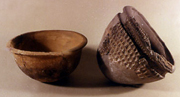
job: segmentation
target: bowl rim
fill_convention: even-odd
[[[14,53],[15,54],[23,55],[38,56],[60,56],[66,53],[69,53],[77,51],[80,49],[82,49],[87,43],[87,39],[84,35],[74,31],[66,30],[41,30],[37,31],[33,31],[24,33],[16,36],[10,40],[7,44],[7,48],[9,48],[10,52]],[[21,36],[34,33],[46,32],[44,33],[51,32],[57,32],[55,31],[62,33],[62,32],[65,33],[63,32],[67,33],[71,33],[76,34],[82,37],[83,39],[81,43],[77,46],[70,49],[59,52],[50,52],[52,51],[48,52],[45,52],[41,51],[43,52],[32,51],[28,51],[15,48],[13,48],[15,47],[11,45],[13,44],[11,44],[13,40]]]

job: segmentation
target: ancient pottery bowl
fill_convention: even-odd
[[[57,81],[68,75],[73,72],[73,71],[77,66],[79,62],[81,54],[82,48],[87,44],[87,40],[85,36],[76,32],[71,31],[57,30],[48,30],[46,31],[39,31],[26,33],[18,36],[9,41],[8,45],[7,46],[13,54],[15,58],[15,60],[21,70],[27,75],[32,78],[42,82],[52,82]]]
[[[115,16],[106,29],[99,46],[97,52],[97,57],[99,65],[100,68],[106,77],[111,80],[117,83],[126,84],[141,84],[156,81],[164,78],[166,73],[172,73],[174,70],[174,62],[173,58],[170,53],[165,44],[160,38],[147,21],[141,13],[140,13],[134,8],[130,6],[125,6],[127,7],[124,7],[123,13],[119,13]]]

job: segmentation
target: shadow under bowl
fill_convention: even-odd
[[[13,54],[15,58],[15,60],[21,70],[27,75],[32,78],[42,82],[54,82],[59,80],[73,72],[79,63],[81,55],[82,48],[87,44],[87,38],[81,34],[77,33],[77,32],[61,30],[43,30],[45,31],[40,31],[30,32],[20,35],[14,38],[8,42],[7,46]]]

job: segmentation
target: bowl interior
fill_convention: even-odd
[[[51,31],[46,31],[32,32],[21,35],[14,38],[10,43],[13,48],[25,51],[42,52],[59,52],[68,50],[75,49],[83,47],[86,43],[86,38],[82,35],[78,33],[70,31],[57,30],[53,30]]]

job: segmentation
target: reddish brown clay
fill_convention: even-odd
[[[134,8],[130,6],[125,6],[127,7],[124,7],[123,13],[119,13],[115,16],[106,29],[97,51],[97,56],[100,68],[105,75],[106,77],[115,82],[123,84],[141,84],[156,81],[164,78],[166,73],[172,73],[174,70],[174,61],[169,51],[162,40],[160,38],[153,29],[143,16]]]
[[[32,78],[42,82],[53,82],[58,80],[70,74],[77,66],[79,62],[81,54],[82,48],[87,44],[87,40],[86,37],[76,32],[71,31],[57,30],[47,30],[45,31],[41,31],[31,32],[17,36],[9,42],[7,46],[13,54],[15,58],[15,60],[21,70],[26,74]]]

